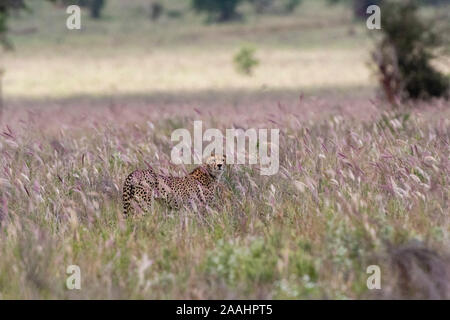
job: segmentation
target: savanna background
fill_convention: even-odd
[[[81,31],[66,29],[66,2],[26,1],[27,9],[9,13],[4,48],[1,52],[0,221],[0,299],[320,299],[415,298],[450,299],[449,238],[450,103],[445,96],[423,99],[387,99],[379,80],[373,55],[378,49],[381,30],[367,30],[365,18],[356,18],[351,1],[260,1],[261,9],[252,1],[242,1],[233,17],[217,17],[193,10],[192,1],[106,0],[98,18],[83,7]],[[232,165],[224,175],[221,205],[210,209],[206,215],[187,210],[171,211],[161,206],[144,216],[126,218],[122,215],[121,186],[128,172],[150,165],[162,173],[181,175],[193,168],[170,164],[171,132],[178,128],[193,129],[193,120],[202,120],[205,128],[280,128],[280,171],[274,176],[260,176],[258,166]],[[417,14],[448,27],[450,10],[447,0],[421,3]],[[81,290],[66,289],[66,267],[77,264],[81,270]],[[381,266],[381,290],[367,289],[368,265]],[[450,67],[448,51],[443,50],[432,63],[448,80]]]

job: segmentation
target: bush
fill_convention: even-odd
[[[105,0],[91,0],[89,5],[92,18],[97,19],[101,17],[101,12],[104,7],[105,3]]]
[[[162,14],[164,10],[164,9],[163,5],[159,2],[152,2],[150,5],[150,19],[154,21],[158,20]]]
[[[377,71],[380,84],[389,101],[393,104],[398,98],[423,99],[445,96],[448,92],[449,82],[445,76],[433,68],[431,62],[435,57],[433,52],[444,44],[444,40],[434,29],[430,24],[423,21],[417,16],[417,5],[413,2],[384,2],[382,8],[381,22],[383,35],[377,46],[377,51],[373,52],[372,57],[377,67]]]
[[[365,19],[368,17],[367,12],[367,8],[372,5],[380,5],[381,0],[357,0],[353,1],[353,10],[354,16],[358,18]]]
[[[25,4],[23,0],[1,0],[0,3],[0,46],[7,47],[11,46],[10,45],[6,36],[8,30],[7,23],[8,18],[12,10],[21,10],[26,8]]]
[[[448,2],[448,0],[417,0],[421,3],[427,5],[432,5],[430,6],[437,5],[435,6],[442,5]]]
[[[97,19],[101,18],[101,14],[106,2],[105,0],[59,0],[61,1],[53,0],[48,0],[50,1],[63,4],[64,6],[73,5],[77,5],[81,7],[89,8],[90,14],[92,18]]]
[[[277,256],[274,251],[276,249],[260,238],[256,238],[247,245],[238,245],[237,241],[226,242],[220,239],[214,250],[208,256],[205,262],[204,267],[206,273],[224,280],[228,285],[233,286],[241,285],[245,286],[249,286],[260,283],[268,283],[272,282],[276,275],[276,268]]]
[[[204,12],[208,14],[207,22],[224,22],[229,21],[240,17],[236,10],[238,5],[244,1],[240,0],[192,0],[191,4],[194,10],[198,12]]]
[[[293,12],[301,3],[302,0],[285,0],[284,3],[284,7],[286,12],[289,13]]]
[[[291,13],[300,5],[302,0],[285,0],[281,1],[269,0],[248,0],[253,6],[257,14],[272,12],[275,13]]]
[[[250,47],[242,47],[238,53],[234,56],[234,60],[233,60],[237,71],[242,74],[247,75],[251,75],[253,71],[254,67],[255,67],[259,64],[259,60],[256,59],[254,55],[255,51],[255,49]]]
[[[259,14],[267,12],[273,7],[274,1],[275,0],[249,0],[249,1],[252,5],[257,13]]]
[[[328,0],[328,3],[332,5],[339,4],[337,3],[342,3],[348,5],[352,7],[353,13],[356,18],[363,19],[367,18],[367,14],[366,11],[368,6],[373,5],[379,5],[381,2],[381,0]]]

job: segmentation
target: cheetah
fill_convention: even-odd
[[[180,177],[167,176],[155,173],[152,169],[142,170],[136,170],[129,174],[124,183],[123,190],[123,209],[126,216],[134,209],[133,202],[144,212],[152,205],[153,199],[166,205],[172,209],[178,210],[182,207],[191,206],[194,204],[203,206],[210,205],[214,202],[216,189],[220,179],[225,169],[225,156],[212,156],[206,160],[206,163],[196,168],[188,175]]]

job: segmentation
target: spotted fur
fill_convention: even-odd
[[[152,204],[154,200],[164,204],[173,209],[179,209],[185,206],[202,205],[200,206],[211,205],[214,200],[218,182],[225,168],[225,157],[214,156],[209,158],[205,164],[198,167],[189,174],[183,177],[179,177],[167,176],[155,173],[152,169],[142,170],[136,170],[129,174],[124,183],[123,190],[123,204],[124,214],[128,215],[137,207],[145,212]]]

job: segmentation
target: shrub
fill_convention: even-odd
[[[64,4],[62,5],[66,6],[74,4],[77,5],[81,7],[89,8],[90,14],[92,18],[97,19],[101,18],[101,14],[106,2],[105,0],[59,0],[61,1],[55,0],[50,0],[48,1]]]
[[[91,0],[89,5],[90,9],[91,17],[95,19],[97,19],[101,17],[101,12],[104,7],[105,3],[105,0]]]
[[[302,0],[285,0],[281,1],[269,0],[248,0],[253,6],[255,10],[258,14],[269,12],[280,13],[280,12],[285,13],[291,13],[300,5]]]
[[[354,16],[358,18],[365,19],[367,18],[367,8],[372,5],[379,5],[381,1],[382,0],[357,0],[353,1],[353,10]]]
[[[150,19],[155,21],[159,19],[164,10],[164,9],[163,5],[159,2],[152,2],[150,5]]]
[[[368,16],[367,15],[366,11],[368,6],[373,5],[379,5],[381,2],[381,0],[328,0],[328,3],[334,5],[339,3],[343,3],[351,6],[355,17],[360,19],[364,19]]]
[[[252,5],[257,13],[259,14],[267,12],[272,8],[274,1],[275,0],[249,0],[249,1]]]
[[[7,16],[7,10],[5,6],[1,5],[0,8],[0,43],[4,45],[6,42],[6,34],[7,28],[6,24]]]
[[[242,47],[236,54],[234,57],[234,63],[237,71],[242,74],[247,75],[251,75],[253,71],[254,67],[255,67],[259,64],[259,60],[256,59],[254,55],[255,51],[255,49],[250,47]]]
[[[240,17],[236,10],[238,5],[243,1],[241,0],[192,0],[191,4],[194,10],[198,12],[203,12],[208,14],[207,22],[222,22],[229,21]]]
[[[242,245],[238,245],[237,241],[227,242],[221,240],[217,243],[216,247],[208,256],[204,265],[206,273],[222,279],[231,286],[269,282],[273,281],[276,275],[276,266],[277,258],[273,247],[269,247],[268,243],[259,237],[250,242],[248,246]]]
[[[284,3],[284,7],[286,12],[289,13],[293,12],[301,3],[302,0],[285,0]]]
[[[0,2],[0,46],[7,47],[11,46],[10,45],[6,36],[8,30],[7,23],[8,18],[12,10],[21,10],[26,8],[25,4],[23,0],[3,0],[1,1]]]
[[[418,18],[417,11],[417,5],[413,2],[384,2],[382,8],[382,37],[377,45],[377,51],[373,52],[372,57],[377,67],[377,71],[380,84],[389,101],[393,103],[399,98],[422,99],[445,96],[448,92],[449,82],[445,76],[433,68],[431,61],[435,58],[434,51],[443,45],[444,40],[429,24]]]

